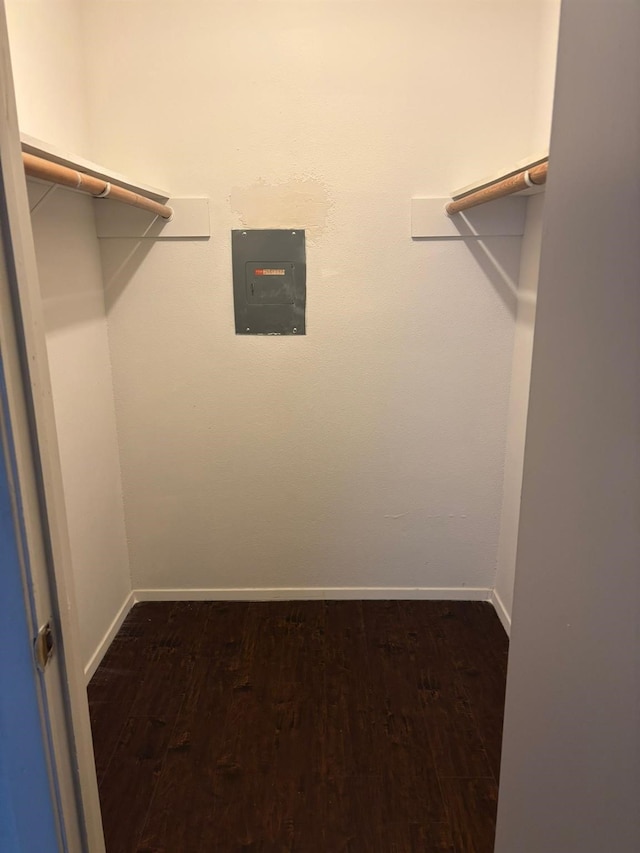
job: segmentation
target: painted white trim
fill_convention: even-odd
[[[137,589],[132,593],[136,601],[234,600],[243,601],[296,600],[382,600],[387,599],[404,600],[490,600],[493,591],[488,588],[456,587],[452,588],[390,587],[338,587],[334,588],[302,587],[300,588],[215,588],[193,589],[174,588],[162,589]]]
[[[506,608],[499,595],[495,589],[492,589],[489,600],[493,606],[508,636],[510,635],[511,625],[511,617]]]
[[[490,601],[506,631],[510,633],[511,620],[497,592],[489,588],[461,587],[444,588],[398,587],[346,587],[324,588],[315,587],[279,588],[197,588],[135,589],[126,597],[121,607],[84,669],[86,680],[88,684],[132,608],[138,603],[144,601],[211,601],[222,600],[235,601],[318,600],[427,600]]]
[[[126,617],[131,609],[137,601],[136,597],[132,591],[126,597],[121,607],[98,646],[84,668],[85,677],[88,684],[101,662],[108,649],[122,625]]]

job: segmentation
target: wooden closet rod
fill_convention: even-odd
[[[478,190],[467,195],[446,205],[446,213],[451,215],[476,206],[526,189],[535,185],[543,185],[547,180],[548,161],[520,172],[496,183]]]
[[[110,198],[142,209],[168,220],[172,218],[173,212],[172,208],[119,186],[110,183],[103,180],[36,156],[23,152],[22,156],[26,175],[72,188],[92,195],[97,198]]]

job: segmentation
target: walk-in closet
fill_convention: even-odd
[[[72,853],[195,853],[251,851],[338,853],[591,853],[578,829],[550,848],[536,796],[551,815],[583,759],[585,775],[599,767],[596,747],[583,748],[567,685],[580,676],[587,625],[622,607],[620,632],[627,632],[632,526],[622,507],[635,505],[621,462],[633,416],[623,385],[636,309],[624,271],[611,285],[611,303],[589,281],[628,245],[593,247],[611,220],[575,188],[587,171],[596,182],[617,168],[600,157],[606,141],[589,129],[590,96],[622,165],[633,156],[633,122],[610,107],[604,66],[618,82],[631,56],[633,5],[622,0],[608,18],[600,2],[584,13],[578,0],[239,0],[235,2],[67,0],[5,0],[6,119],[2,129],[3,180],[15,271],[16,369],[27,385],[22,423],[36,461],[33,472],[16,449],[31,573],[29,596],[55,786],[60,844]],[[596,559],[606,564],[617,535],[621,594],[595,609]],[[623,635],[593,628],[611,690],[634,680],[603,662]],[[631,853],[629,824],[620,820],[611,853]],[[538,785],[567,744],[547,796]],[[597,527],[603,488],[613,520]],[[601,752],[623,760],[624,749],[610,739]],[[584,698],[585,727],[601,714]]]

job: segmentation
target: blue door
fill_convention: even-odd
[[[29,631],[19,555],[17,525],[11,498],[11,488],[7,474],[8,466],[12,466],[12,448],[6,446],[11,440],[5,435],[5,447],[0,440],[0,852],[12,853],[58,853],[59,847],[39,705],[31,637]],[[0,416],[5,423],[6,403],[4,395],[2,365],[0,360]]]

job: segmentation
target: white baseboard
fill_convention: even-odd
[[[250,601],[288,600],[382,600],[387,599],[404,600],[489,600],[493,591],[488,588],[457,587],[453,588],[389,587],[338,587],[332,588],[303,587],[299,588],[226,588],[192,589],[173,588],[167,589],[134,589],[135,601],[150,601],[227,600]]]
[[[127,615],[137,600],[134,590],[126,598],[121,607],[95,651],[85,666],[84,671],[87,685],[94,674],[112,642],[122,625]]]
[[[508,634],[510,629],[510,619],[497,593],[489,588],[463,587],[444,588],[400,587],[302,587],[298,588],[207,588],[193,589],[177,588],[155,589],[135,589],[127,596],[118,613],[85,667],[86,683],[90,681],[129,612],[136,603],[144,601],[260,601],[293,600],[432,600],[491,601]]]
[[[511,625],[511,616],[507,611],[504,604],[496,590],[495,589],[491,591],[489,599],[493,606],[508,636],[510,635]]]

